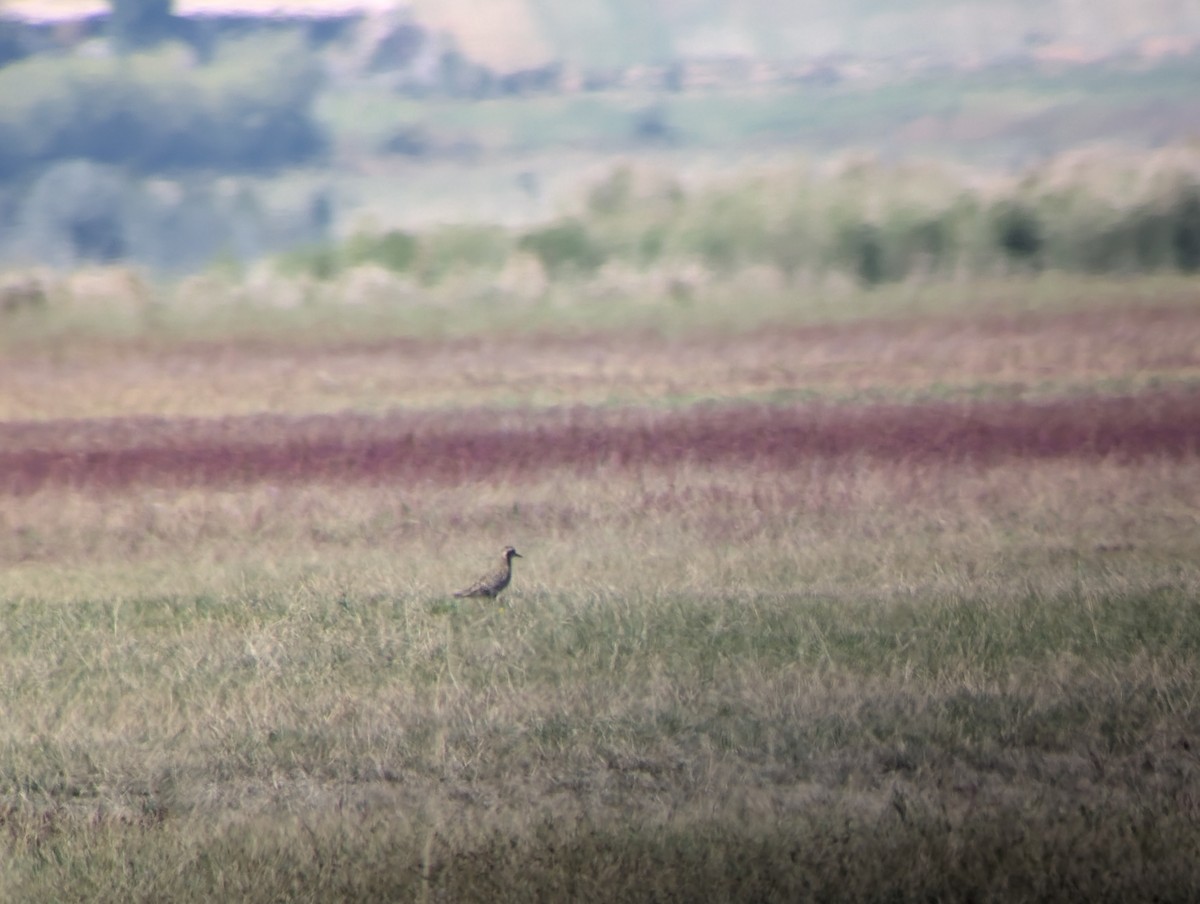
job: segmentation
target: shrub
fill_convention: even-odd
[[[636,252],[636,261],[639,266],[649,266],[657,262],[662,255],[666,244],[667,228],[659,223],[646,228],[637,239]]]
[[[50,168],[33,184],[16,215],[29,256],[57,266],[73,266],[82,262],[112,262],[127,256],[130,252],[129,233],[129,214],[134,202],[132,187],[126,177],[116,169],[87,161],[70,161]]]
[[[549,274],[555,277],[571,273],[586,274],[595,271],[604,261],[606,256],[581,222],[569,218],[553,225],[525,233],[518,241],[518,247],[535,255]]]
[[[326,146],[326,137],[312,116],[312,107],[322,79],[319,65],[297,33],[270,38],[249,38],[224,44],[212,63],[201,70],[200,88],[215,128],[207,165],[238,169],[261,169],[318,158]]]
[[[327,243],[311,243],[294,248],[279,256],[278,267],[281,272],[288,275],[307,275],[323,281],[332,279],[342,271],[342,259],[337,246]]]
[[[1192,186],[1182,193],[1176,202],[1171,213],[1171,237],[1175,265],[1184,272],[1192,273],[1200,270],[1200,187]]]
[[[769,235],[766,249],[767,259],[789,280],[793,279],[811,255],[810,249],[812,244],[809,225],[801,215],[794,213],[786,218],[782,224]]]
[[[881,235],[879,228],[869,223],[857,223],[842,228],[836,244],[838,261],[865,285],[876,285],[885,279],[884,256]]]
[[[422,237],[418,267],[422,281],[428,284],[435,284],[456,270],[470,270],[496,272],[502,268],[512,249],[513,243],[508,233],[500,227],[486,226],[456,226],[444,228]]]
[[[1152,271],[1174,264],[1172,252],[1172,224],[1171,217],[1149,205],[1143,205],[1136,208],[1128,217],[1131,223],[1129,240],[1136,263],[1136,269],[1143,271]]]
[[[419,249],[418,240],[409,233],[398,230],[392,230],[379,235],[357,234],[346,243],[343,254],[348,264],[375,263],[396,272],[403,272],[409,270],[416,260]]]
[[[950,250],[951,244],[950,230],[944,218],[932,215],[919,217],[904,226],[898,238],[905,261],[904,272],[910,272],[922,264],[931,270],[942,269]]]
[[[1044,241],[1042,226],[1035,211],[1021,203],[1007,202],[998,207],[993,213],[993,222],[996,241],[1001,251],[1010,261],[1035,267],[1040,265]]]
[[[757,185],[740,190],[726,191],[699,198],[694,211],[683,214],[683,229],[681,237],[685,250],[700,257],[709,269],[718,273],[727,273],[745,264],[767,259],[770,247],[770,235],[766,222],[766,208],[756,190]]]

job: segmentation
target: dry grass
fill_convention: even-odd
[[[742,337],[729,342],[731,359],[829,355],[855,342],[879,392],[920,357],[1012,359],[1015,380],[1037,361],[1093,375],[1085,401],[970,403],[977,425],[1010,424],[1020,443],[931,428],[959,422],[964,403],[626,411],[459,410],[373,418],[63,421],[6,426],[1,432],[8,481],[0,510],[0,681],[5,689],[0,727],[0,898],[18,900],[838,900],[1186,900],[1200,882],[1200,472],[1190,391],[1105,399],[1098,381],[1135,379],[1146,369],[1182,376],[1196,350],[1179,344],[1192,323],[1180,312],[1170,328],[1140,316],[877,327]],[[448,595],[509,541],[525,555],[501,604],[450,601]],[[114,481],[98,453],[143,457],[149,448],[216,451],[224,465],[200,480],[184,459]],[[372,441],[408,432],[414,462],[343,474]],[[713,337],[656,346],[681,374],[701,373],[689,349],[724,350]],[[16,462],[63,455],[56,478],[15,484]],[[247,467],[249,448],[291,448],[280,468]],[[598,342],[602,353],[654,356],[649,338],[631,348]],[[307,362],[321,369],[348,352],[309,348]],[[1051,348],[1076,336],[1087,352],[1056,359]],[[630,455],[585,454],[619,447],[623,436],[641,437]],[[441,467],[451,436],[466,466]],[[530,435],[544,456],[510,457]],[[857,446],[821,446],[832,435],[856,438]],[[317,443],[341,435],[341,459]],[[454,368],[430,365],[434,384]]]
[[[990,466],[814,461],[809,469],[658,467],[582,478],[562,470],[523,483],[251,486],[236,490],[136,487],[100,493],[58,488],[8,499],[3,677],[8,710],[0,738],[12,867],[1,890],[11,896],[202,899],[221,890],[251,899],[349,899],[436,891],[452,898],[555,897],[569,889],[600,899],[644,899],[662,893],[721,897],[836,889],[838,872],[869,853],[877,869],[857,868],[853,897],[976,894],[998,880],[1036,898],[1081,890],[1099,898],[1178,891],[1193,879],[1200,814],[1194,796],[1200,639],[1197,462],[1156,458],[1125,464],[1110,460],[1019,461]],[[508,539],[526,551],[505,606],[449,604],[446,594]],[[1130,842],[1148,850],[1102,880],[1092,870]]]
[[[265,412],[300,414],[341,411],[524,405],[687,403],[707,399],[886,398],[988,396],[1025,397],[1100,388],[1125,391],[1200,378],[1200,323],[1194,286],[1163,297],[1150,292],[1133,303],[1041,310],[1022,310],[1022,292],[1037,293],[1035,284],[1012,284],[999,294],[943,306],[938,311],[901,318],[882,310],[872,319],[810,323],[814,311],[781,312],[782,323],[747,330],[706,328],[678,335],[620,331],[567,336],[509,329],[461,338],[346,339],[318,344],[319,330],[292,344],[243,337],[192,343],[165,338],[106,342],[63,340],[7,348],[0,358],[0,418],[7,420],[122,416],[213,417]]]

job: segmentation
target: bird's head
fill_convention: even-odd
[[[503,555],[506,560],[510,562],[513,557],[523,557],[511,546],[506,546],[503,551]]]

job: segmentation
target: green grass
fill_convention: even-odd
[[[645,900],[656,893],[711,899],[833,890],[855,860],[850,897],[985,894],[997,882],[1035,896],[1077,889],[1102,898],[1176,896],[1195,875],[1196,812],[1174,806],[1193,781],[1200,611],[1193,591],[1173,586],[1106,597],[1102,575],[1088,574],[1091,591],[1057,597],[831,600],[778,592],[715,595],[532,592],[507,610],[337,590],[337,578],[215,596],[138,596],[100,601],[6,600],[4,654],[9,715],[0,761],[9,830],[5,894],[60,900],[199,900],[218,892],[254,899],[333,900],[432,893],[473,899],[584,894],[596,900]],[[1131,843],[1139,857],[1106,860]]]

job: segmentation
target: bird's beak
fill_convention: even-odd
[[[523,557],[522,555],[514,550],[513,552],[513,556],[516,557]]]

